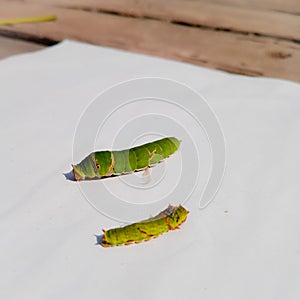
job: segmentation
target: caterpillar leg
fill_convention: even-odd
[[[142,175],[142,183],[145,184],[145,185],[150,183],[151,181],[151,174],[149,169],[151,168],[149,166],[145,168]]]
[[[132,240],[128,241],[123,245],[128,246],[134,243],[134,241]]]

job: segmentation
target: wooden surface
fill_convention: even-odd
[[[57,15],[57,21],[31,24],[20,24],[9,26],[0,26],[0,36],[12,37],[41,44],[49,45],[60,41],[66,38],[148,54],[187,62],[240,74],[284,78],[300,82],[300,0],[251,0],[174,0],[38,0],[0,0],[0,19],[46,15]],[[4,46],[0,39],[0,51],[10,53],[2,50]]]
[[[8,57],[12,55],[17,54],[39,50],[44,48],[45,46],[38,44],[26,41],[15,39],[3,37],[0,36],[0,59],[3,58]]]

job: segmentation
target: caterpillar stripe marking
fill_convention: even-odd
[[[144,241],[148,241],[170,230],[178,229],[181,224],[186,220],[189,211],[185,209],[182,205],[177,206],[173,206],[169,205],[168,207],[157,215],[151,218],[135,223],[122,227],[105,230],[103,228],[103,236],[101,244],[104,247],[108,247],[125,245],[129,245],[135,243],[139,243]]]
[[[74,177],[75,181],[89,180],[116,175],[128,174],[137,171],[145,170],[146,168],[154,166],[178,150],[180,146],[181,141],[174,137],[169,137],[135,147],[130,149],[114,151],[99,151],[91,153],[86,157],[77,165],[72,165]]]

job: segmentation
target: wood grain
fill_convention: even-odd
[[[226,0],[220,4],[188,0],[166,0],[162,2],[155,0],[112,0],[108,1],[100,0],[39,0],[30,0],[16,1],[0,0],[0,6],[1,18],[12,18],[38,16],[51,14],[57,16],[57,21],[33,24],[20,24],[9,26],[0,26],[0,35],[11,36],[46,44],[52,44],[67,38],[100,45],[113,47],[168,58],[245,75],[276,77],[300,81],[300,43],[299,16],[254,8],[249,10],[242,7],[227,7],[224,3],[232,0]]]
[[[160,2],[161,6],[166,4],[170,6],[174,5],[174,2],[181,2],[183,7],[185,3],[191,2],[201,4],[217,4],[226,7],[237,7],[245,9],[254,9],[258,11],[262,11],[263,10],[267,11],[280,12],[284,12],[292,14],[300,14],[300,4],[299,0],[180,0],[176,1],[172,0],[165,0]],[[34,1],[41,4],[48,3],[56,5],[61,4],[74,2],[80,5],[85,5],[85,3],[89,4],[93,2],[95,3],[92,5],[97,5],[98,0],[84,0],[80,1],[76,0],[72,1],[72,0],[18,0],[24,2],[30,2]],[[124,6],[122,2],[128,2],[125,0],[111,0],[107,1],[107,6],[111,4],[108,2],[119,2],[120,7]],[[147,1],[138,0],[133,4],[141,5],[141,2],[145,2],[147,6]],[[129,8],[135,9],[133,7]]]
[[[143,53],[154,55],[211,67],[236,73],[258,76],[273,76],[300,81],[300,69],[298,68],[300,59],[300,46],[290,42],[228,32],[222,32],[173,24],[156,20],[133,18],[122,16],[53,7],[29,3],[1,2],[0,7],[1,15],[5,18],[36,15],[53,14],[57,16],[57,21],[37,24],[20,24],[12,26],[1,26],[0,32],[30,36],[42,39],[46,38],[54,41],[58,41],[68,38]]]
[[[170,21],[211,28],[235,31],[237,32],[250,33],[300,41],[300,16],[298,15],[284,13],[272,10],[261,10],[254,7],[236,6],[230,6],[218,3],[214,3],[202,1],[164,0],[165,1],[157,0],[84,0],[25,0],[30,3],[33,2],[56,6],[95,11],[107,12],[141,18],[152,18],[171,22]],[[299,9],[300,9],[300,1],[297,0]],[[237,1],[243,4],[243,0]]]
[[[246,0],[212,0],[212,2],[219,3],[223,5],[231,5],[238,6],[246,8],[253,8],[274,11],[279,11],[291,13],[295,14],[300,13],[300,4],[299,0],[250,0],[252,1]],[[203,1],[203,0],[193,0],[196,1]],[[210,0],[204,0],[204,1],[208,1],[211,2]]]

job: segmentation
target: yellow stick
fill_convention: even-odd
[[[0,20],[0,25],[11,25],[21,23],[26,23],[39,22],[52,21],[56,20],[56,16],[40,16],[36,17],[32,17],[22,18],[8,19],[4,20]]]

